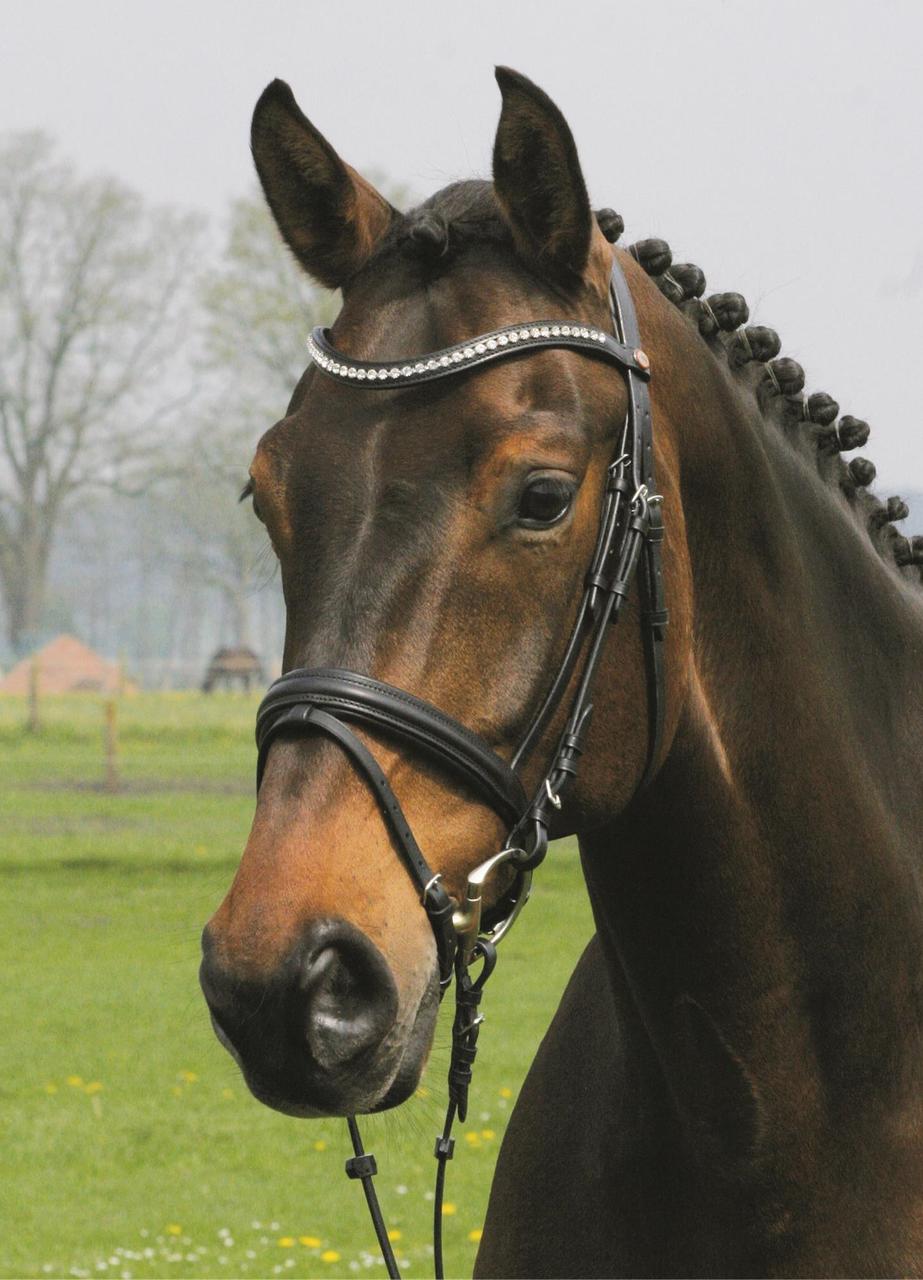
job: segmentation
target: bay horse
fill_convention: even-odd
[[[907,507],[871,495],[872,464],[840,457],[869,433],[822,392],[803,396],[804,374],[734,293],[704,297],[704,276],[656,240],[616,249],[620,218],[592,212],[573,137],[559,108],[523,75],[498,69],[502,103],[490,181],[456,182],[404,215],[340,158],[278,80],[258,100],[251,139],[258,173],[281,235],[312,279],[344,295],[330,341],[352,361],[396,362],[546,314],[611,334],[607,294],[614,260],[630,291],[649,363],[656,469],[664,514],[663,575],[670,616],[663,647],[664,730],[645,786],[649,688],[637,591],[604,643],[580,771],[550,834],[577,834],[596,927],[524,1084],[500,1153],[475,1271],[482,1276],[814,1276],[923,1274],[923,789],[920,784],[923,539],[904,539],[893,526]],[[579,605],[631,386],[620,371],[589,353],[549,345],[435,381],[368,392],[310,363],[283,418],[260,439],[246,485],[279,559],[287,612],[284,669],[334,667],[407,691],[475,732],[506,761],[545,696]],[[351,1115],[394,1107],[414,1092],[431,1043],[441,987],[436,938],[356,752],[322,733],[276,737],[265,757],[253,827],[232,886],[205,929],[202,981],[217,1032],[260,1100],[291,1115]],[[452,899],[507,834],[503,817],[478,788],[385,730],[355,727]],[[526,792],[538,785],[563,729],[563,700],[520,769]],[[487,907],[509,891],[509,866],[484,883]]]

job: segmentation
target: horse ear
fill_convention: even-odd
[[[251,131],[252,152],[263,191],[282,236],[307,272],[318,282],[331,288],[342,287],[368,260],[398,214],[386,199],[340,158],[328,142],[302,114],[288,84],[276,79],[265,89],[254,110]]]
[[[544,92],[524,76],[506,67],[497,67],[495,74],[504,100],[492,157],[495,192],[512,231],[518,255],[537,273],[565,286],[574,286],[586,273],[594,232],[594,220],[572,133],[560,110]]]

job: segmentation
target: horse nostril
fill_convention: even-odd
[[[312,1056],[319,1065],[328,1070],[338,1067],[380,1044],[395,1021],[398,1002],[395,986],[385,961],[373,944],[355,930],[326,930],[320,949],[307,952],[302,969],[300,985],[305,997],[303,1030]]]

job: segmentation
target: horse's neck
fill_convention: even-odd
[[[857,1129],[877,1108],[907,1121],[923,1097],[920,1066],[923,1005],[922,791],[918,766],[923,717],[916,670],[923,654],[923,611],[915,598],[880,561],[863,533],[784,441],[776,440],[729,387],[720,414],[695,422],[696,405],[685,406],[682,500],[694,579],[694,640],[686,698],[672,747],[654,783],[609,828],[581,841],[591,897],[619,998],[655,1051],[679,1114],[707,1132],[725,1156],[754,1157],[764,1143],[809,1163],[828,1151],[832,1133]],[[814,1176],[809,1169],[785,1168],[789,1180]]]

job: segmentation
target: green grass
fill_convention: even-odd
[[[127,697],[120,706],[122,792],[102,791],[102,707],[94,697],[46,700],[41,731],[26,734],[23,701],[0,698],[0,969],[4,990],[0,1063],[0,1275],[126,1277],[383,1275],[361,1192],[342,1172],[348,1141],[343,1121],[296,1121],[269,1111],[250,1098],[232,1061],[213,1037],[197,986],[198,932],[227,888],[247,833],[253,805],[253,698],[185,694]],[[533,902],[503,948],[498,972],[489,988],[469,1118],[449,1172],[445,1229],[448,1274],[469,1274],[500,1139],[522,1079],[591,926],[574,847],[555,846],[539,876]],[[389,1226],[402,1232],[395,1248],[409,1277],[431,1274],[432,1143],[444,1107],[448,1028],[443,1018],[422,1093],[401,1109],[366,1121],[364,1135],[382,1170],[377,1181]]]

